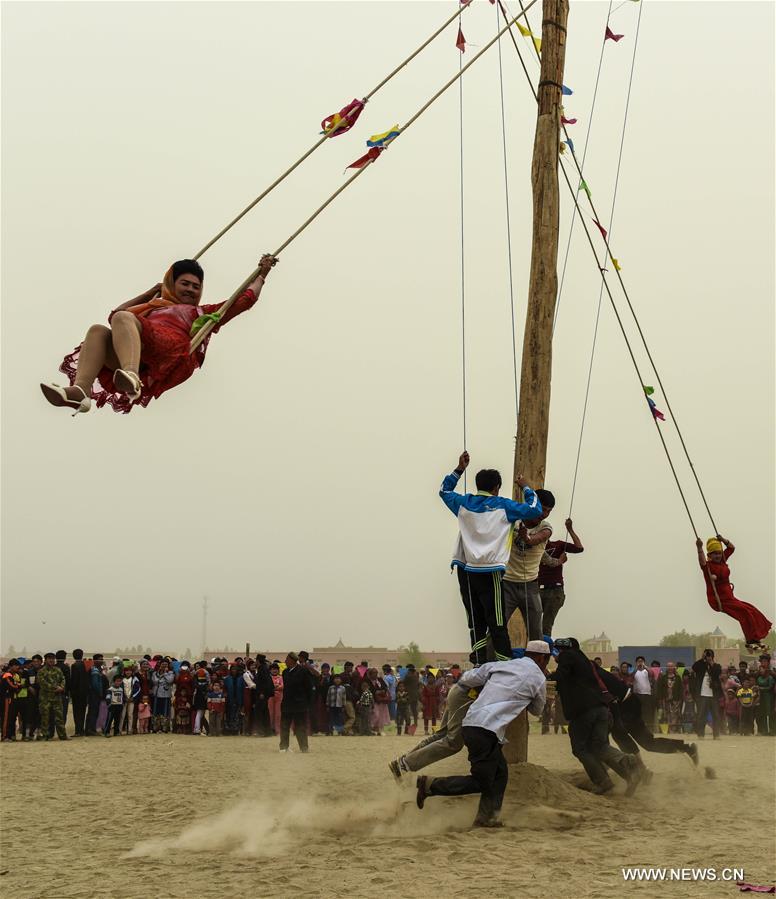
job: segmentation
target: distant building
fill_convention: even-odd
[[[401,650],[384,647],[366,646],[346,646],[341,638],[334,646],[312,647],[302,646],[297,648],[306,649],[315,663],[319,665],[324,662],[341,667],[348,660],[357,665],[362,661],[367,661],[370,667],[381,668],[385,663],[394,667],[398,665],[401,655]],[[463,670],[471,667],[468,651],[431,651],[421,650],[422,664],[428,664],[435,668],[441,667],[448,668],[457,663]],[[282,661],[286,656],[288,649],[269,651],[261,650],[270,659],[278,659]]]

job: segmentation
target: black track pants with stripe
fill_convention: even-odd
[[[507,629],[502,590],[503,572],[468,572],[458,566],[457,571],[462,600],[466,611],[472,649],[470,660],[475,664],[481,664],[487,661],[486,652],[488,634],[491,639],[497,660],[506,660],[511,658],[511,647]]]

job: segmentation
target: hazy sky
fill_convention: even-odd
[[[37,383],[60,380],[58,363],[111,308],[157,282],[173,259],[190,256],[317,138],[320,119],[369,90],[456,8],[446,2],[3,3],[2,9],[2,645],[41,649],[145,644],[169,649],[200,646],[202,597],[209,597],[208,643],[276,647],[345,643],[395,646],[416,639],[426,650],[462,649],[468,643],[464,616],[449,562],[457,525],[436,494],[462,447],[458,91],[452,88],[283,254],[257,307],[212,340],[205,368],[184,385],[126,417],[104,410],[74,419],[44,402]],[[732,572],[738,595],[773,612],[774,480],[774,4],[767,2],[644,2],[612,244],[719,526],[738,546]],[[573,516],[587,551],[567,565],[567,602],[556,629],[585,638],[604,629],[617,643],[649,642],[674,629],[738,631],[736,623],[709,610],[688,523],[610,309],[604,306]],[[515,428],[497,53],[495,46],[464,77],[468,443],[473,468],[499,466],[509,481]],[[206,302],[223,299],[337,187],[370,135],[406,121],[459,66],[453,26],[370,102],[354,131],[328,143],[204,257]],[[600,279],[582,231],[576,226],[555,338],[548,485],[559,499],[553,522],[561,532],[568,507]],[[608,220],[639,3],[624,2],[611,17],[621,43],[607,42],[585,171],[597,205]],[[530,162],[536,109],[511,44],[503,46],[517,333],[522,340],[530,247]],[[578,152],[584,144],[608,3],[571,4],[565,81],[575,92],[565,102]],[[465,12],[466,61],[496,32],[495,7],[478,0]],[[684,464],[676,457],[704,538],[712,533]],[[566,245],[571,203],[563,188],[560,256]],[[673,449],[677,443],[669,421],[662,428]]]

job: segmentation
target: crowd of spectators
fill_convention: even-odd
[[[147,655],[138,660],[114,656],[109,664],[100,653],[86,659],[81,649],[75,649],[69,662],[66,650],[10,660],[3,668],[0,684],[0,708],[3,741],[51,740],[57,731],[60,739],[69,739],[65,729],[69,720],[70,737],[114,736],[171,733],[211,736],[283,736],[284,717],[296,733],[373,736],[395,727],[398,734],[414,734],[421,721],[426,735],[443,716],[448,691],[462,672],[457,665],[444,669],[383,665],[380,672],[365,660],[332,668],[328,663],[316,664],[304,650],[270,662],[264,655],[194,661]]]
[[[80,737],[173,733],[210,736],[281,736],[281,747],[286,748],[292,726],[305,749],[307,734],[374,736],[388,732],[413,735],[421,722],[425,735],[434,730],[444,714],[447,694],[462,672],[457,665],[444,669],[383,665],[381,671],[364,661],[336,666],[315,663],[304,650],[270,662],[264,655],[191,661],[149,654],[138,660],[114,656],[110,664],[99,653],[88,659],[76,648],[69,663],[66,651],[10,660],[3,668],[0,684],[0,711],[3,741],[68,738],[66,728],[69,717],[71,736]],[[715,738],[722,734],[775,735],[774,700],[776,677],[769,654],[761,655],[759,661],[721,669],[710,649],[690,667],[670,661],[664,668],[655,660],[648,666],[644,657],[608,669],[639,695],[644,721],[652,732],[704,734],[708,723]],[[560,703],[550,696],[542,718],[542,733],[566,729]]]

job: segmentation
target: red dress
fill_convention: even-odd
[[[151,400],[188,379],[203,364],[210,336],[230,320],[253,306],[258,298],[252,290],[246,289],[194,353],[189,352],[191,326],[198,316],[217,312],[222,304],[209,304],[197,307],[185,303],[156,309],[138,319],[141,325],[142,350],[139,374],[142,382],[141,395],[131,403],[125,394],[117,391],[113,382],[112,371],[106,367],[101,370],[90,394],[98,408],[110,403],[115,412],[129,413],[135,405],[147,406]],[[68,376],[71,387],[74,383],[81,344],[63,360],[59,370]]]
[[[746,643],[754,643],[762,641],[770,631],[772,624],[756,607],[735,597],[733,593],[733,586],[730,582],[730,570],[726,562],[734,550],[727,547],[723,550],[723,562],[714,562],[707,560],[702,569],[706,583],[707,599],[710,606],[714,611],[720,611],[717,601],[717,596],[722,607],[721,611],[736,619],[741,625]],[[714,575],[716,579],[713,583],[709,575]]]

